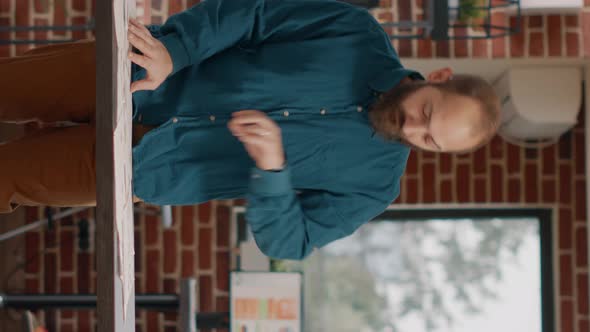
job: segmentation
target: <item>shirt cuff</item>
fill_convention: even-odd
[[[176,73],[182,69],[190,65],[190,59],[189,55],[178,34],[174,33],[170,33],[157,39],[162,42],[168,51],[173,62],[173,70],[170,76]]]
[[[286,167],[280,171],[267,171],[256,168],[252,169],[250,181],[250,189],[252,193],[267,196],[276,196],[285,194],[291,191],[292,187],[290,179],[290,170]]]

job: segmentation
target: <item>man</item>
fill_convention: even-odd
[[[403,68],[385,32],[366,10],[336,1],[299,0],[208,0],[169,18],[165,25],[145,27],[131,20],[129,38],[136,51],[131,54],[134,120],[133,177],[135,195],[147,203],[176,205],[193,204],[214,199],[247,198],[247,218],[260,249],[270,257],[300,259],[316,248],[352,233],[355,229],[382,212],[399,195],[399,184],[411,147],[436,152],[466,152],[481,146],[495,134],[500,107],[491,87],[479,78],[452,75],[451,69],[443,69],[430,74],[425,82],[421,74]],[[94,129],[91,124],[45,131],[0,147],[0,155],[12,161],[0,165],[0,180],[4,184],[0,196],[0,212],[9,212],[16,204],[89,205],[94,204]],[[1,82],[0,121],[54,120],[91,121],[93,116],[93,43],[75,43],[30,53],[27,57],[1,60],[0,69],[8,74],[12,82]],[[50,83],[48,75],[61,75],[59,82]],[[43,81],[28,80],[33,73]]]

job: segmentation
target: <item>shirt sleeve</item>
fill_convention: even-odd
[[[291,187],[289,169],[285,168],[282,172],[267,172],[257,169],[252,172],[250,188],[247,199],[246,219],[253,233],[255,241],[262,252],[271,258],[290,259],[303,259],[315,248],[322,247],[328,243],[351,234],[359,227],[377,216],[384,211],[391,202],[382,201],[363,194],[340,194],[323,191],[306,190],[298,195]],[[397,187],[395,197],[400,192]]]
[[[375,21],[366,10],[342,2],[329,0],[206,0],[186,10],[172,16],[161,26],[159,39],[165,46],[169,52],[173,61],[173,74],[190,65],[195,65],[214,55],[234,46],[250,48],[265,42],[297,41],[312,38],[331,38],[352,33],[364,32],[375,29]]]

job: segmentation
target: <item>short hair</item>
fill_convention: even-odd
[[[453,75],[452,78],[444,82],[433,84],[445,92],[455,94],[475,99],[480,105],[483,117],[477,129],[482,130],[485,134],[480,142],[476,145],[464,151],[460,151],[454,152],[461,154],[475,151],[488,143],[494,137],[500,126],[501,112],[501,107],[499,99],[492,85],[480,77],[474,75],[462,74],[457,75]]]

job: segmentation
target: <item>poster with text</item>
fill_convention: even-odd
[[[231,332],[301,332],[302,280],[302,275],[298,273],[252,272],[231,272],[231,293],[230,297],[231,313]]]

